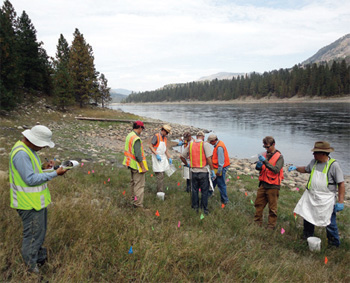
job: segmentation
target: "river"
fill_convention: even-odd
[[[283,154],[286,164],[293,164],[297,166],[307,165],[313,157],[311,150],[316,141],[327,140],[335,150],[330,156],[339,162],[345,175],[350,175],[350,103],[270,103],[268,104],[120,104],[109,107],[113,109],[117,109],[142,116],[185,125],[189,125],[213,131],[225,144],[231,157],[242,158],[251,158],[264,150],[262,146],[262,139],[269,135],[274,137],[276,141],[276,147]]]

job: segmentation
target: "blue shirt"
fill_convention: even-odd
[[[29,156],[25,151],[21,150],[17,152],[13,158],[13,162],[14,166],[20,175],[22,179],[26,184],[30,186],[34,186],[39,185],[52,179],[57,176],[57,175],[56,171],[55,171],[48,173],[34,173],[33,168],[31,160]],[[29,148],[34,154],[36,152],[35,151]],[[37,156],[37,159],[40,165],[40,160]],[[33,155],[36,156],[36,154]]]

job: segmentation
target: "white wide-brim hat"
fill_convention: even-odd
[[[52,134],[51,130],[46,127],[41,125],[37,125],[32,128],[33,129],[23,131],[22,133],[24,137],[26,137],[30,142],[36,146],[40,147],[44,147],[48,146],[52,148],[56,145],[51,140]]]

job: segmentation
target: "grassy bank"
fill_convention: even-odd
[[[49,185],[53,201],[49,208],[48,232],[45,242],[49,255],[49,262],[42,269],[42,279],[51,282],[124,282],[128,281],[165,282],[233,282],[237,281],[256,282],[350,282],[350,277],[348,265],[350,260],[350,213],[348,209],[338,214],[338,223],[342,239],[342,246],[337,249],[327,248],[325,228],[316,228],[316,235],[322,239],[322,250],[318,253],[310,252],[305,241],[300,240],[302,229],[302,219],[293,217],[293,208],[303,192],[293,192],[283,187],[280,194],[278,227],[274,232],[255,226],[253,222],[255,194],[258,181],[250,176],[237,176],[230,172],[228,184],[228,193],[231,203],[222,209],[218,191],[209,201],[209,208],[211,213],[203,218],[190,208],[190,195],[184,192],[185,182],[181,175],[180,161],[175,160],[177,170],[170,178],[166,177],[166,201],[161,201],[156,198],[156,180],[151,171],[146,175],[145,206],[150,210],[146,211],[135,210],[130,204],[129,179],[129,171],[121,166],[122,154],[113,152],[115,163],[111,164],[92,162],[85,163],[82,167],[75,168],[62,177],[55,178]],[[15,210],[9,207],[8,179],[0,179],[0,207],[2,211],[0,218],[0,281],[11,282],[37,281],[40,277],[26,273],[20,253],[22,227],[20,219]],[[68,123],[77,126],[75,121],[67,116],[63,118],[61,113],[51,113],[44,119],[49,119],[51,114],[63,128]],[[9,159],[1,158],[0,169],[4,170]],[[8,127],[19,121],[14,118],[7,118]],[[73,157],[80,155],[72,148],[68,155]],[[100,117],[104,115],[110,117],[109,111],[101,111]],[[86,116],[100,115],[98,111],[90,114],[82,113]],[[78,123],[89,127],[90,122]],[[128,254],[131,246],[134,253]],[[21,132],[14,130],[14,136]],[[160,216],[154,215],[158,209]],[[286,233],[281,233],[282,227]],[[324,264],[327,256],[328,263]]]

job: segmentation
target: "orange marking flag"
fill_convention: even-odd
[[[329,263],[328,262],[328,258],[326,256],[325,258],[325,264]]]
[[[159,217],[160,215],[158,209],[155,214],[155,215]]]

